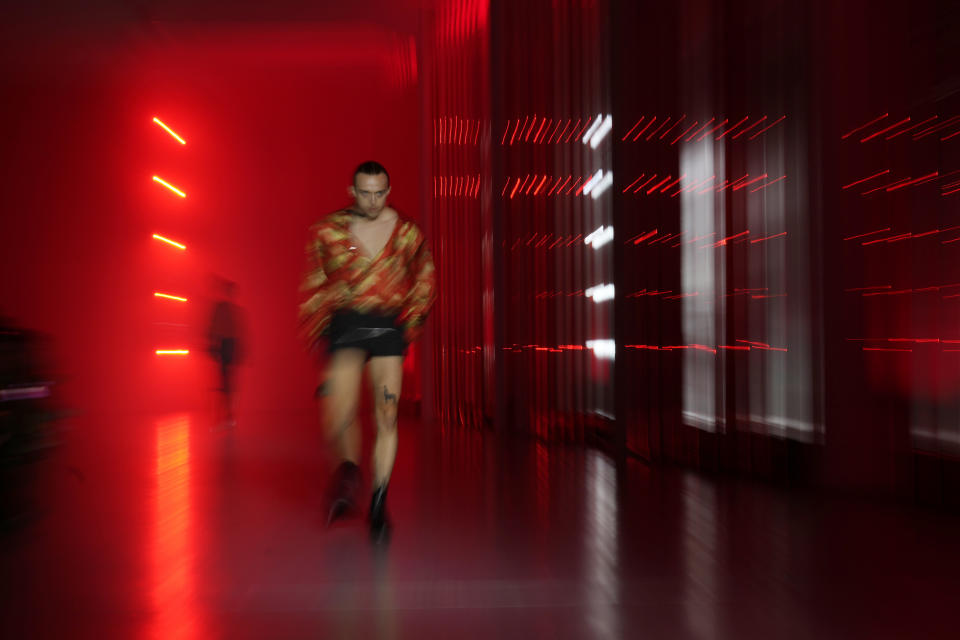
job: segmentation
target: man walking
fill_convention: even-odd
[[[362,374],[366,366],[374,396],[376,435],[373,457],[373,490],[369,513],[370,531],[377,538],[390,532],[385,507],[388,486],[397,450],[397,415],[401,390],[403,357],[407,346],[420,335],[424,321],[436,297],[436,275],[431,256],[418,225],[402,219],[386,202],[391,189],[387,170],[378,162],[365,162],[356,169],[349,192],[355,205],[329,215],[311,227],[311,237],[307,250],[310,267],[303,289],[308,298],[301,306],[301,317],[310,344],[315,346],[323,335],[328,338],[329,361],[318,392],[322,405],[321,413],[332,449],[338,460],[329,501],[328,524],[354,510],[360,482],[359,466],[360,438],[356,418]]]

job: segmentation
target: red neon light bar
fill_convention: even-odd
[[[179,142],[184,145],[186,144],[185,140],[175,132],[168,126],[158,118],[154,117],[153,122],[157,124],[161,127],[166,131]]]
[[[153,234],[152,237],[157,240],[164,242],[180,249],[181,250],[186,250],[186,246],[178,242],[169,239],[164,237],[157,234]]]
[[[188,298],[156,292],[153,294],[155,297],[173,300],[183,302],[187,302]]]
[[[181,197],[186,198],[186,194],[184,192],[162,179],[157,176],[153,176],[152,179],[156,182],[161,184]]]

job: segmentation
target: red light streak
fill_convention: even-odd
[[[712,184],[707,187],[698,191],[697,190],[697,194],[701,194],[705,193],[714,189],[716,185]],[[724,181],[724,185],[728,183],[730,181],[728,180]]]
[[[707,245],[715,247],[725,246],[730,242],[728,241],[750,234],[749,230],[744,231],[727,237],[717,242],[712,245]]]
[[[178,248],[181,250],[186,250],[186,246],[178,242],[169,239],[164,237],[157,234],[152,235],[153,238]]]
[[[896,235],[869,241],[860,243],[862,246],[866,246],[882,242],[886,242],[889,238],[893,238],[902,236],[904,234],[896,234]]]
[[[665,137],[675,128],[687,117],[685,113],[681,118],[668,129],[661,134],[659,138],[661,141]]]
[[[637,245],[649,238],[654,236],[658,233],[658,229],[654,229],[654,230],[645,234],[637,239],[633,241],[634,245]]]
[[[733,190],[737,191],[746,187],[758,181],[768,177],[768,174],[764,174],[760,176],[747,182],[740,185],[735,186]]]
[[[531,121],[529,127],[526,131],[524,137],[524,142],[529,141],[529,136],[535,125],[537,120],[536,113]]]
[[[870,180],[877,177],[890,173],[889,169],[880,172],[872,175],[844,186],[841,188],[844,190],[856,185]]]
[[[941,241],[941,244],[949,244],[955,242],[960,241],[960,237],[946,241]]]
[[[583,179],[582,177],[578,177],[577,180],[570,188],[567,192],[566,195],[570,195],[570,194],[573,190],[577,188],[577,187]],[[577,193],[579,196],[579,191]],[[581,189],[582,191],[582,186]]]
[[[533,179],[529,184],[527,187],[524,195],[529,195],[530,191],[537,179],[537,174],[534,174]],[[524,184],[526,185],[526,181]]]
[[[474,145],[478,144],[479,136],[480,135],[481,123],[479,119],[478,118],[477,123],[476,132],[474,138]]]
[[[646,117],[646,116],[640,118],[634,126],[625,134],[621,140],[621,141],[625,141],[636,128]]]
[[[657,116],[654,116],[652,120],[639,132],[638,132],[631,141],[636,142],[640,136],[642,136],[645,131],[657,120]]]
[[[561,175],[560,177],[558,177],[556,182],[550,189],[546,195],[549,197],[559,185],[563,178]]]
[[[510,195],[510,199],[513,199],[515,194],[518,189],[520,185],[520,182],[519,177],[516,179],[517,181]]]
[[[912,136],[914,140],[918,140],[939,130],[950,126],[960,118],[960,115],[956,115],[938,124],[932,126],[919,133]]]
[[[957,132],[941,138],[940,140],[943,141],[947,140],[954,137],[958,135],[960,135],[960,130],[957,131]]]
[[[501,141],[501,145],[505,145],[506,138],[509,131],[510,125],[511,120],[508,119],[504,133]]]
[[[703,124],[703,126],[692,134],[690,137],[685,140],[685,142],[689,142],[691,140],[711,123],[717,119],[713,116],[710,120]]]
[[[890,237],[885,240],[889,243],[894,242],[899,240],[911,238],[912,234],[910,232]]]
[[[674,238],[681,234],[677,233],[675,234],[668,234],[650,242],[647,246],[651,246],[655,244],[661,243]]]
[[[887,227],[882,229],[848,237],[844,238],[845,241],[860,238],[879,233],[890,231],[891,227]]]
[[[152,180],[161,184],[167,188],[181,197],[186,199],[186,194],[182,191],[157,176],[153,176]]]
[[[670,196],[675,197],[682,193],[686,191],[692,191],[698,188],[704,184],[709,181],[715,180],[715,175],[694,184],[681,189]]]
[[[548,176],[545,175],[538,186],[534,192],[534,196],[536,196],[540,191],[546,181],[548,177]]]
[[[643,178],[645,174],[641,174],[641,176],[639,177],[624,189],[623,189],[622,193],[625,193],[635,185],[639,180]]]
[[[948,191],[941,193],[941,196],[946,196],[955,193],[960,192],[960,188],[959,188]]]
[[[911,126],[891,135],[885,137],[886,140],[890,140],[903,134],[913,130],[920,128],[920,127],[939,117],[936,115],[921,122]]]
[[[648,184],[654,179],[656,178],[657,174],[653,174],[650,178],[636,189],[635,189],[633,193],[635,194],[642,190]]]
[[[155,354],[159,356],[168,355],[188,355],[190,350],[184,349],[159,349],[155,351]]]
[[[579,126],[582,119],[578,118],[578,120],[576,124],[567,137],[564,141],[564,143],[569,142],[573,135],[576,131]],[[560,140],[558,137],[558,144]],[[564,130],[566,132],[566,126]],[[562,137],[562,133],[561,135],[560,137]],[[571,121],[572,123],[572,118]]]
[[[650,133],[645,140],[650,141],[653,137],[657,133],[665,126],[669,123],[673,116],[667,118],[661,125],[657,127],[657,129]]]
[[[764,189],[786,178],[785,175],[777,179],[753,189],[749,192],[752,193]]]
[[[673,182],[669,184],[661,190],[661,193],[663,193],[674,187],[678,185],[682,179],[686,177],[686,174],[684,174],[678,178]]]
[[[556,195],[560,195],[560,194],[572,178],[572,176],[568,176],[567,178],[558,190]]]
[[[695,121],[691,126],[678,136],[671,142],[671,146],[672,146],[687,134],[692,129],[697,126],[698,122],[699,121]]]
[[[878,285],[880,286],[859,287],[846,289],[843,291],[847,292],[868,291],[881,289],[892,289],[892,285]]]
[[[927,181],[929,181],[939,176],[939,171],[934,172],[926,175],[898,185],[887,188],[887,191],[891,191],[906,187],[912,185],[921,183]]]
[[[546,125],[547,121],[546,116],[540,126],[540,127],[537,132],[537,133],[534,137],[534,143],[536,144],[538,139],[540,136],[543,130]],[[552,118],[550,122],[552,123]]]
[[[863,196],[882,190],[888,190],[888,187],[894,186],[901,183],[911,180],[910,176],[895,181],[891,183],[872,189],[860,194]]]
[[[886,348],[863,347],[863,351],[870,351],[893,352],[911,352],[912,354],[913,349]]]
[[[896,123],[878,131],[864,138],[859,142],[864,143],[882,134],[887,132],[896,127],[911,121],[911,117],[908,117]]]
[[[749,351],[751,346],[744,346],[722,345],[718,345],[718,349],[732,350],[745,351]]]
[[[562,121],[558,118],[556,125],[553,130],[550,134],[549,138],[546,142],[546,144],[548,144],[552,143],[554,135],[559,131],[559,128]]]
[[[719,140],[721,139],[737,128],[743,123],[749,119],[749,116],[746,116],[737,123],[728,129],[722,134],[715,139]]]
[[[754,244],[776,238],[787,236],[787,231],[780,233],[763,238],[759,238],[757,239],[751,240],[751,243]]]
[[[750,174],[746,174],[732,183],[726,184],[717,190],[718,193],[727,189],[734,187],[739,183],[747,178]]]
[[[649,195],[654,191],[655,191],[665,183],[670,180],[672,176],[669,175],[647,191],[646,194]]]
[[[511,139],[510,145],[513,145],[518,132],[520,128],[520,122],[518,117]],[[529,116],[526,116],[523,126],[525,129]]]
[[[584,125],[583,128],[574,138],[575,141],[579,141],[581,137],[589,127],[593,119],[592,115]]]
[[[749,138],[750,141],[761,135],[768,130],[786,118],[785,114],[775,121],[766,127],[762,129]]]
[[[157,124],[165,130],[169,134],[184,146],[186,144],[185,140],[164,123],[155,116],[152,121]]]
[[[769,117],[765,115],[751,125],[734,136],[733,137],[734,140],[747,133],[755,127],[763,122]]]
[[[881,116],[869,122],[854,129],[841,137],[841,139],[846,139],[850,136],[857,132],[878,122],[889,116],[890,114],[886,113]]]
[[[174,301],[187,302],[188,298],[156,292],[152,295],[159,298],[169,299]]]
[[[568,247],[572,245],[582,238],[584,234],[580,233],[582,234],[578,234],[569,241],[566,246]]]
[[[713,133],[718,129],[726,124],[730,119],[723,119],[725,120],[712,129],[703,134],[697,141],[699,141]]]

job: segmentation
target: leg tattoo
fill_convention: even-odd
[[[397,404],[397,395],[389,393],[388,389],[385,385],[383,389],[384,397],[384,402],[387,404]]]

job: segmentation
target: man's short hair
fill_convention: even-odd
[[[382,174],[386,175],[388,182],[388,187],[390,183],[389,174],[383,165],[375,161],[367,161],[359,165],[355,171],[354,176],[354,185],[356,182],[356,176],[360,174],[371,175],[375,175]]]

